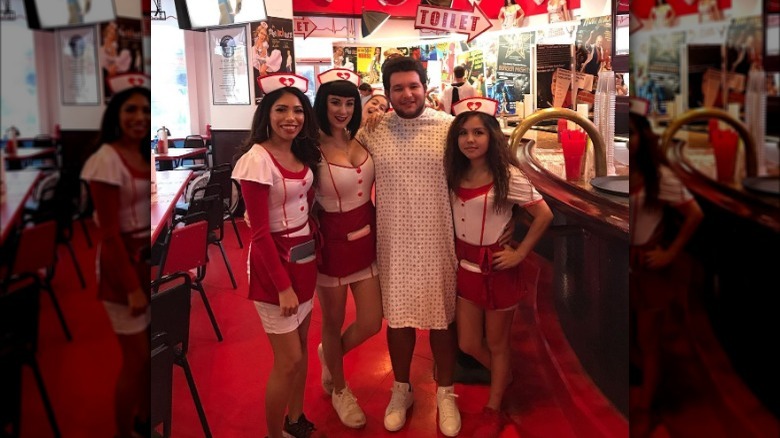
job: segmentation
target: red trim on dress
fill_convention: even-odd
[[[494,183],[490,182],[489,184],[480,187],[474,188],[470,188],[458,187],[455,192],[458,197],[463,201],[467,201],[482,195],[486,195],[493,187]]]

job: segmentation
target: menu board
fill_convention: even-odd
[[[224,28],[217,28],[209,30],[208,35],[212,75],[211,80],[213,99],[213,105],[231,105],[235,104],[244,105],[250,104],[248,65],[247,58],[247,43],[245,26]]]

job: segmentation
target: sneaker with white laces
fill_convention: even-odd
[[[345,387],[339,394],[335,389],[332,393],[332,404],[338,415],[341,421],[345,426],[356,429],[361,428],[366,425],[366,418],[364,413],[358,404],[356,398],[349,388]]]
[[[321,366],[322,370],[321,377],[321,381],[323,389],[327,395],[332,395],[334,388],[332,376],[327,366],[324,356],[323,345],[320,343],[317,350],[319,359]]]
[[[455,400],[457,396],[454,392],[454,385],[447,387],[438,387],[436,396],[437,396],[438,417],[439,427],[444,436],[453,437],[457,436],[461,428],[461,418],[459,410]]]
[[[414,401],[413,394],[411,390],[411,386],[407,383],[396,382],[393,385],[391,399],[385,411],[384,426],[388,431],[393,432],[400,430],[405,425],[407,411],[412,405]]]

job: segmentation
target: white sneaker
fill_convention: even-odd
[[[447,387],[438,387],[437,392],[437,399],[439,428],[444,436],[453,437],[457,436],[461,428],[461,418],[459,410],[455,400],[458,396],[454,392],[454,386]]]
[[[395,381],[393,385],[391,399],[385,411],[384,426],[388,431],[393,432],[400,430],[405,424],[407,411],[412,405],[414,401],[413,394],[409,384]]]
[[[327,395],[331,395],[333,393],[334,387],[332,376],[327,366],[324,356],[323,347],[322,343],[319,343],[317,351],[322,370],[321,377],[321,381],[323,389]]]
[[[338,415],[341,421],[345,426],[356,429],[365,426],[366,422],[365,414],[358,404],[356,398],[349,388],[345,387],[340,394],[335,391],[332,392],[332,404]]]

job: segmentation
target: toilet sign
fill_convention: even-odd
[[[448,31],[452,33],[459,33],[468,35],[468,43],[477,36],[493,27],[492,22],[477,4],[472,4],[472,11],[460,10],[420,4],[417,9],[417,13],[415,19],[415,28],[439,31]]]
[[[316,24],[308,17],[294,17],[294,36],[302,36],[304,40],[313,33],[317,28]]]

